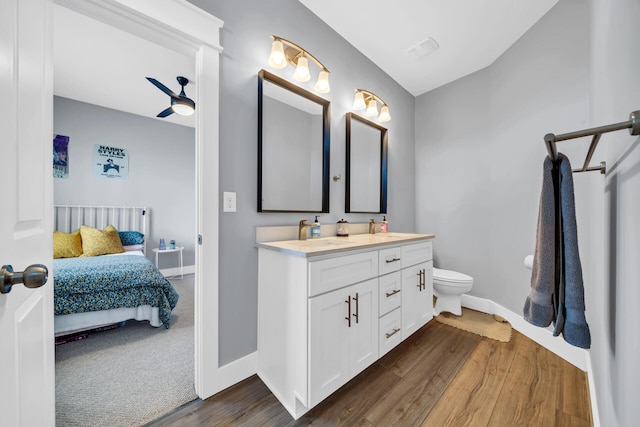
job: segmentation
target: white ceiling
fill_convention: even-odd
[[[493,62],[538,21],[559,0],[320,0],[298,0],[413,95],[417,96],[488,66]],[[432,37],[441,48],[426,56],[417,59],[407,51],[428,37]]]
[[[197,103],[194,79],[195,69],[195,58],[184,55],[92,19],[56,4],[54,8],[53,51],[54,73],[54,94],[59,96],[147,117],[153,117],[170,105],[170,98],[145,79],[152,76],[179,95],[181,88],[176,79],[179,74],[191,80],[185,88],[186,95]],[[192,127],[195,127],[195,116],[185,117],[173,114],[161,120]]]

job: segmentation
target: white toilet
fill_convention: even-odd
[[[436,304],[434,310],[436,316],[445,311],[459,316],[462,314],[461,305],[461,295],[471,290],[473,283],[473,278],[465,274],[453,271],[436,268],[433,268],[433,286],[434,294],[437,298]]]

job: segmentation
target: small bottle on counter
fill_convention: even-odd
[[[318,216],[316,216],[314,222],[311,227],[311,237],[314,238],[320,238],[321,234],[321,225],[318,220]]]
[[[388,223],[386,219],[386,216],[383,216],[383,221],[381,222],[380,231],[381,232],[383,233],[388,232]]]

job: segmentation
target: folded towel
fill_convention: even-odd
[[[555,271],[556,263],[555,256],[556,224],[553,176],[553,162],[548,156],[543,163],[543,179],[538,218],[536,244],[532,268],[531,289],[524,306],[524,318],[531,324],[542,327],[549,326],[555,318],[554,306],[552,298],[555,292]]]
[[[564,292],[560,292],[560,304],[558,308],[558,320],[556,326],[556,334],[561,331],[565,340],[576,347],[589,348],[591,343],[590,332],[585,316],[585,307],[583,279],[578,247],[573,181],[571,165],[567,157],[559,152],[560,190],[563,238],[563,260]],[[562,317],[562,323],[558,322]]]

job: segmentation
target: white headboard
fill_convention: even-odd
[[[146,249],[148,237],[147,232],[149,213],[149,209],[142,207],[108,206],[86,206],[54,205],[54,230],[68,233],[80,228],[81,224],[96,228],[102,229],[109,225],[113,225],[118,231],[139,231],[145,235],[144,252],[147,253]]]

